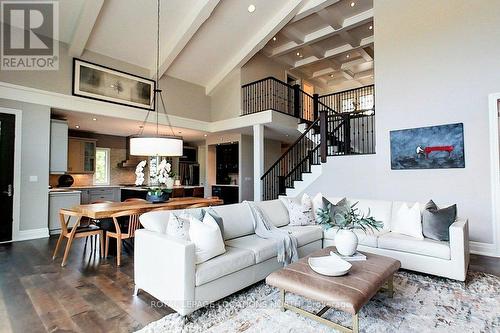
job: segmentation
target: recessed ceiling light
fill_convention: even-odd
[[[353,7],[355,6],[355,2],[351,2],[350,6]]]
[[[332,74],[330,74],[330,77],[333,78],[335,76]]]
[[[81,127],[79,125],[75,125],[75,128],[79,129]]]
[[[180,131],[178,131],[178,134],[182,134],[182,132]]]
[[[369,27],[369,30],[372,30],[373,28],[373,26],[371,24]]]
[[[247,9],[248,9],[248,12],[252,13],[254,12],[256,8],[255,5],[251,4],[252,5],[249,5]]]
[[[300,52],[297,52],[296,55],[299,56],[300,56]]]
[[[93,117],[92,119],[93,121],[97,121],[97,118]]]
[[[204,137],[207,137],[209,135],[205,134],[204,133]]]
[[[144,128],[144,126],[140,125],[139,127],[140,129]]]
[[[275,41],[278,39],[275,37],[273,37],[272,40]]]
[[[350,54],[348,54],[347,53],[346,58],[349,58],[350,56]]]

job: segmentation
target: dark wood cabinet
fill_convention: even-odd
[[[240,187],[236,186],[212,185],[212,196],[214,196],[218,197],[224,201],[224,204],[229,204],[238,203],[239,201],[239,188]]]
[[[221,144],[216,147],[216,180],[217,184],[230,184],[231,179],[230,174],[239,174],[239,148],[238,144]]]

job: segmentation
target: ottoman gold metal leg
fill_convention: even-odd
[[[387,286],[388,292],[388,294],[390,298],[392,298],[394,294],[393,277],[392,275],[387,282],[388,288]]]
[[[354,314],[356,315],[353,315],[353,325],[352,332],[355,333],[359,333],[359,319],[358,314]]]

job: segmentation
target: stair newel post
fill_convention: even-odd
[[[345,113],[344,126],[344,151],[347,156],[351,153],[351,132],[350,115],[348,112],[346,115]]]
[[[294,115],[297,119],[298,118],[302,119],[301,115],[300,90],[300,86],[299,84],[295,84],[294,86],[293,84],[294,102]]]
[[[327,131],[328,113],[326,110],[322,110],[324,111],[319,112],[320,116],[320,147],[321,163],[326,163],[327,161],[328,146],[327,139],[328,135]]]
[[[313,119],[317,119],[319,115],[319,94],[313,94]]]

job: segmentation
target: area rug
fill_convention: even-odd
[[[394,277],[394,298],[389,298],[383,293],[377,294],[359,313],[360,332],[500,332],[500,278],[489,274],[474,272],[470,272],[465,283],[400,270]],[[279,293],[277,289],[268,286],[262,282],[204,308],[198,310],[191,315],[184,318],[176,314],[172,314],[148,325],[139,332],[143,333],[220,332],[226,333],[241,332],[332,332],[331,328],[289,311],[281,312],[279,308]],[[318,311],[323,305],[288,293],[287,302],[310,311]],[[329,310],[323,317],[351,327],[351,316],[334,310]]]

